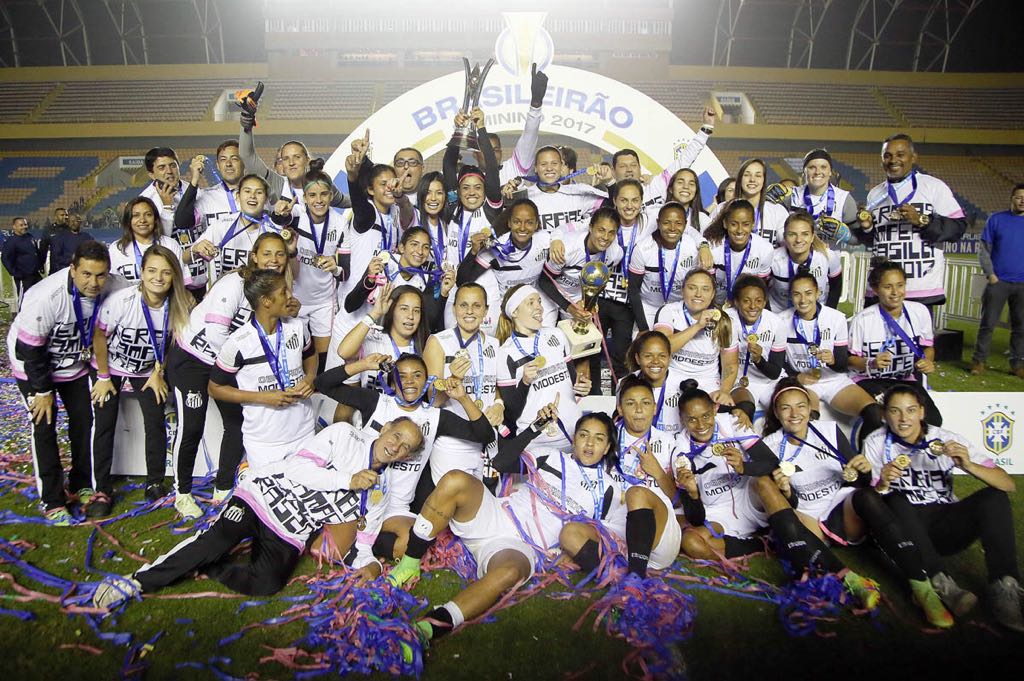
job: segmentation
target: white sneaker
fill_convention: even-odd
[[[94,592],[92,601],[94,606],[99,608],[110,609],[114,608],[126,600],[134,598],[141,593],[141,584],[130,575],[122,576],[107,576]]]
[[[185,494],[177,494],[174,503],[175,508],[181,516],[187,519],[195,519],[200,518],[203,514],[202,510],[191,493]]]
[[[212,497],[213,502],[216,504],[220,504],[230,497],[233,491],[232,489],[223,490],[215,488]]]

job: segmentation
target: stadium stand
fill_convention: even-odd
[[[51,82],[43,82],[35,83],[30,82],[26,83],[0,83],[0,100],[3,104],[0,108],[0,123],[24,123],[43,101],[47,94],[51,92],[56,85]]]
[[[725,82],[718,85],[715,89],[745,92],[757,111],[759,123],[774,124],[821,124],[826,122],[830,125],[881,127],[899,124],[878,101],[874,88],[862,85],[791,83]]]
[[[190,80],[182,83],[163,81],[96,81],[68,82],[40,116],[38,121],[42,123],[79,122],[108,122],[131,121],[136,122],[204,120],[215,99],[224,88],[237,87],[237,81]]]
[[[270,99],[264,110],[268,119],[329,119],[365,117],[372,112],[376,83],[369,81],[347,81],[335,82],[313,81],[277,81],[266,84]]]
[[[947,128],[956,127],[986,129],[1019,129],[1021,125],[1021,112],[1024,108],[1024,90],[1017,88],[1002,88],[882,87],[881,92],[905,115],[911,127],[930,127]],[[941,102],[942,106],[936,106],[936,102]]]

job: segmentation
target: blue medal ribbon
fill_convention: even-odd
[[[737,271],[733,276],[731,265],[731,261],[732,249],[731,244],[727,238],[723,244],[726,284],[726,296],[731,299],[734,280],[738,278],[742,273],[748,259],[752,247],[753,239],[750,238],[744,252]]]
[[[897,198],[895,187],[897,183],[892,182],[887,180],[886,184],[887,194],[894,207],[899,207],[910,202],[916,193],[918,186],[916,175],[916,170],[912,170],[909,175],[911,186],[911,191],[902,201]],[[901,184],[908,178],[905,178],[897,184]]]
[[[243,218],[244,213],[239,213],[223,238],[218,245],[218,249],[223,249],[225,245],[237,236],[247,230],[249,226],[246,226],[241,229],[236,229]],[[249,219],[253,224],[257,224],[260,235],[269,229],[266,224],[266,216],[264,215],[257,219],[253,219],[246,215],[245,217]]]
[[[540,334],[539,331],[534,335],[533,351],[531,361],[540,355],[539,350]],[[519,341],[518,337],[514,331],[512,337],[512,338],[515,345],[520,352],[525,356],[531,356],[522,346]]]
[[[238,212],[233,190],[222,180],[221,185],[225,193],[228,202],[229,208],[231,213]]]
[[[446,236],[440,218],[436,228],[436,234],[432,240],[431,245],[431,250],[435,267],[440,269],[444,260],[446,252]]]
[[[311,214],[307,207],[306,214],[308,219],[311,237],[317,254],[323,256],[329,227],[330,211],[329,209],[323,221],[321,234],[319,240],[317,239],[316,228]]]
[[[642,463],[640,460],[640,455],[636,454],[636,464],[631,471],[627,472],[624,466],[624,459],[625,453],[636,450],[639,442],[639,448],[641,452],[647,451],[651,435],[650,427],[644,435],[636,439],[629,447],[625,447],[626,427],[621,423],[619,433],[619,448],[620,452],[619,467],[619,471],[625,481],[632,485],[646,485],[646,481],[650,476],[642,468]]]
[[[493,250],[497,259],[502,262],[513,263],[518,263],[524,260],[532,249],[532,237],[526,249],[522,251],[522,255],[517,259],[511,259],[511,254],[520,250],[514,243],[510,234],[507,242],[503,242],[499,241],[495,243]]]
[[[169,297],[164,299],[162,306],[163,312],[163,325],[161,330],[162,338],[158,343],[157,334],[149,308],[143,295],[140,300],[150,339],[151,346],[153,350],[156,363],[162,365],[164,360],[164,351],[168,334],[169,312]]]
[[[747,376],[750,364],[750,359],[751,353],[749,349],[749,343],[746,339],[749,334],[757,334],[759,326],[763,318],[763,313],[758,318],[751,327],[747,327],[742,315],[737,312],[737,318],[739,321],[743,336],[742,342],[745,343],[747,348],[743,367],[742,376]]]
[[[792,321],[792,326],[797,339],[808,348],[812,345],[820,347],[821,339],[821,334],[818,322],[818,317],[821,307],[820,303],[817,304],[815,314],[813,318],[814,325],[813,336],[813,340],[809,341],[802,332],[802,321],[798,313],[794,310]],[[811,369],[819,367],[819,362],[817,358],[808,351],[808,356]]]
[[[681,243],[677,243],[675,247],[675,258],[672,266],[671,275],[666,283],[666,275],[664,257],[664,249],[656,242],[658,249],[659,275],[663,300],[667,304],[678,272],[678,265],[681,253]]]
[[[595,520],[599,520],[601,515],[604,486],[603,467],[600,462],[595,467],[598,473],[597,484],[597,489],[592,485],[589,477],[584,471],[584,467],[578,459],[573,458],[577,465],[580,474],[586,483],[591,495],[594,509],[591,517]],[[562,507],[566,509],[566,486],[565,463],[565,455],[563,454],[561,458],[561,466],[562,470],[561,483]]]
[[[136,267],[136,277],[141,280],[142,262],[143,253],[141,251],[135,238],[133,236],[132,243],[135,257]],[[153,243],[156,243],[155,237]]]
[[[890,331],[897,337],[903,341],[918,359],[924,358],[924,352],[911,337],[891,315],[882,308],[880,303],[878,307],[881,317]],[[913,332],[913,326],[904,304],[902,312],[902,318],[906,318]],[[887,345],[891,339],[893,341],[892,346],[895,347],[895,338],[891,336],[885,340]],[[882,347],[884,352],[885,346]]]
[[[823,214],[831,217],[835,207],[835,189],[833,185],[829,184],[827,188],[825,204],[824,210],[816,213],[813,209],[813,205],[809,188],[805,188],[803,195],[803,203],[807,212],[816,220]]]
[[[278,318],[275,334],[275,350],[271,350],[269,341],[263,329],[257,320],[255,314],[251,318],[252,325],[256,328],[261,345],[268,364],[273,372],[281,390],[286,390],[291,387],[286,355],[282,352],[283,334],[283,324]]]
[[[380,212],[372,201],[370,201],[379,219],[379,226],[382,234],[381,241],[381,250],[390,252],[393,246],[397,241],[397,234],[395,234],[394,221],[393,217],[390,212],[384,214]]]
[[[629,276],[629,267],[635,245],[637,234],[640,229],[640,222],[638,218],[632,230],[628,248],[622,236],[622,224],[617,232],[617,240],[624,254],[623,260],[620,265],[624,279],[628,282]]]
[[[461,331],[457,326],[455,330],[455,335],[461,349],[466,349],[467,346],[475,340],[476,341],[477,355],[478,360],[477,365],[477,370],[473,378],[473,392],[477,399],[482,399],[484,371],[485,373],[483,342],[479,330],[472,335],[469,339],[463,342],[461,336]]]
[[[102,298],[98,296],[94,303],[93,310],[87,322],[85,319],[81,299],[81,294],[72,281],[72,303],[76,321],[76,326],[79,332],[82,351],[89,349],[92,345],[92,340],[96,321],[101,304]]]

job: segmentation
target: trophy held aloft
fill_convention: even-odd
[[[484,82],[490,69],[496,61],[490,58],[482,70],[479,64],[475,64],[471,69],[469,59],[463,58],[465,74],[465,85],[463,111],[469,119],[465,125],[456,127],[452,138],[457,141],[460,151],[479,151],[477,131],[476,125],[472,119],[472,110],[478,106]]]
[[[563,320],[557,324],[569,341],[571,359],[579,359],[600,353],[603,339],[602,335],[592,321],[572,320]],[[583,266],[580,275],[582,293],[581,306],[592,315],[597,308],[597,299],[609,281],[610,274],[607,266],[603,261],[589,261]]]

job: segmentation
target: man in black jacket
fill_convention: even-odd
[[[26,290],[41,280],[42,260],[38,244],[28,232],[28,220],[23,217],[16,217],[12,223],[13,234],[4,244],[0,258],[3,264],[14,280],[17,292],[18,305],[19,309]]]
[[[80,244],[86,241],[93,240],[92,236],[82,231],[81,227],[82,221],[81,216],[76,213],[70,213],[68,219],[67,226],[58,230],[51,236],[49,249],[50,257],[49,271],[53,273],[69,266],[75,251]]]

